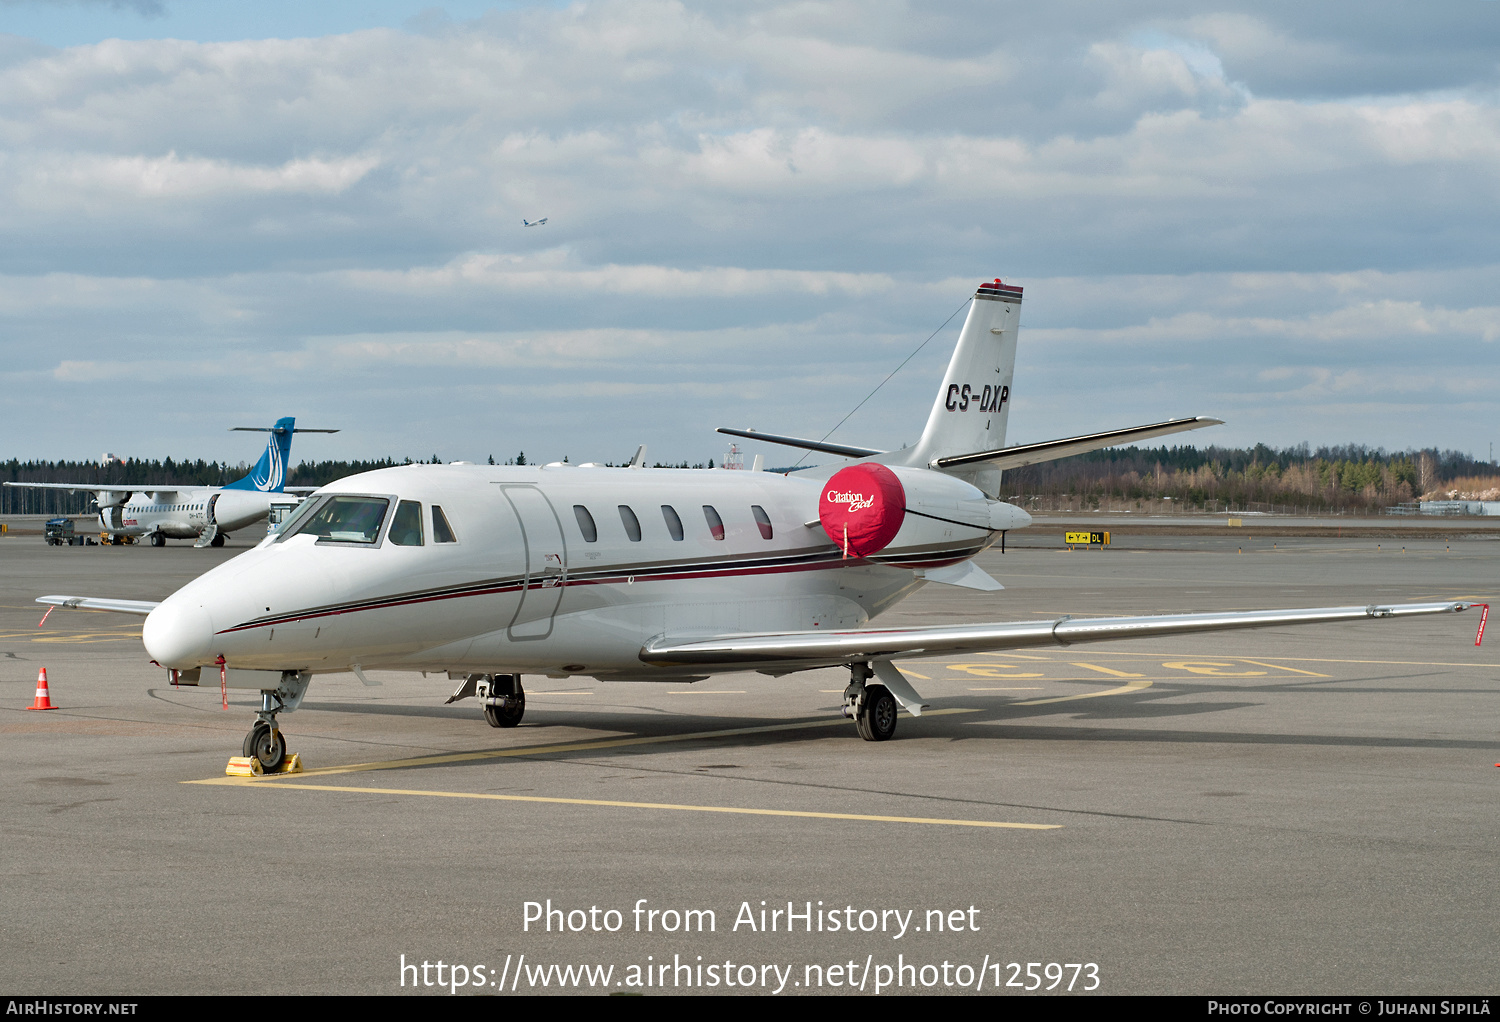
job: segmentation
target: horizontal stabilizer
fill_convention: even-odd
[[[1012,446],[993,450],[942,457],[935,460],[932,465],[943,470],[984,462],[998,469],[1011,469],[1064,458],[1097,450],[1175,433],[1223,424],[1223,420],[1200,416],[1038,443]]]
[[[156,602],[80,597],[61,595],[38,597],[35,602],[76,609],[109,611],[146,616],[160,604]]]
[[[912,628],[727,635],[705,640],[680,641],[663,637],[650,641],[639,653],[641,661],[656,666],[797,663],[807,667],[851,662],[1040,647],[1229,630],[1359,621],[1458,612],[1476,605],[1463,602],[1210,613],[1086,619],[1066,617],[1050,620]]]
[[[886,453],[877,449],[873,449],[828,443],[763,433],[755,430],[740,430],[720,427],[717,431],[721,433],[824,453],[857,458]]]

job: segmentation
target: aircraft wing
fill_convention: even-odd
[[[109,611],[146,616],[160,604],[156,602],[81,597],[61,595],[38,597],[35,602],[78,609]]]
[[[284,486],[282,492],[296,494],[311,494],[321,487],[314,486]]]
[[[933,463],[936,468],[945,469],[983,462],[1002,469],[1011,469],[1037,463],[1056,460],[1092,451],[1179,432],[1223,424],[1223,420],[1200,416],[1074,437],[939,458]]]
[[[1407,617],[1463,611],[1476,604],[1461,602],[1430,603],[1102,618],[1059,618],[1045,621],[974,624],[918,628],[811,631],[768,634],[737,634],[697,640],[653,639],[642,648],[639,659],[653,666],[708,665],[730,664],[809,667],[859,661],[878,661],[922,656],[1070,645],[1080,643],[1169,636],[1215,631]]]
[[[181,484],[166,486],[149,486],[129,484],[52,483],[32,482],[16,482],[6,481],[2,484],[7,487],[54,489],[74,492],[81,491],[119,493],[168,494],[176,493],[186,488]]]

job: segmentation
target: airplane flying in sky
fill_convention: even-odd
[[[548,222],[548,218],[545,217],[535,222],[530,222],[523,219],[523,226],[527,227],[544,225]]]
[[[181,486],[106,486],[82,484],[4,482],[4,486],[93,492],[102,529],[113,537],[149,537],[153,546],[164,546],[167,539],[196,539],[195,546],[222,546],[228,534],[267,518],[273,503],[286,500],[286,493],[309,492],[315,487],[284,487],[292,435],[301,432],[333,433],[339,430],[295,428],[293,417],[284,417],[271,427],[236,427],[232,430],[270,433],[265,453],[247,476],[221,487]]]
[[[893,737],[899,706],[918,716],[926,704],[895,664],[903,658],[1264,627],[1405,617],[1463,610],[1469,603],[1438,603],[871,629],[870,620],[930,582],[992,592],[1002,587],[971,559],[1031,517],[997,498],[1003,469],[1219,423],[1199,416],[1037,444],[1005,447],[1022,288],[995,281],[979,286],[920,440],[912,447],[888,452],[732,429],[724,432],[849,458],[853,462],[779,475],[762,471],[648,469],[642,447],[628,467],[557,463],[540,466],[412,465],[354,475],[320,489],[259,546],[204,574],[160,603],[49,595],[37,602],[144,614],[145,649],[177,680],[260,690],[261,708],[242,750],[273,770],[286,754],[276,715],[297,709],[315,674],[373,669],[436,672],[460,683],[450,700],[477,695],[491,726],[515,726],[525,713],[524,674],[681,684],[724,672],[755,671],[771,676],[842,664],[850,673],[842,709],[868,741]]]

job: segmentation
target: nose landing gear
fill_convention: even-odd
[[[292,712],[299,706],[311,680],[310,674],[285,670],[276,689],[261,689],[262,702],[255,721],[242,743],[243,761],[231,760],[230,773],[253,773],[251,759],[258,760],[261,771],[265,773],[296,771],[300,769],[297,756],[288,757],[284,737],[277,725],[276,717],[281,711]]]
[[[264,721],[258,720],[243,741],[242,751],[246,757],[254,757],[259,761],[263,770],[267,772],[275,772],[280,768],[286,757],[285,740],[278,728]]]
[[[844,693],[843,716],[854,718],[858,734],[866,741],[886,741],[894,736],[897,717],[897,701],[886,686],[878,683],[866,684],[873,672],[867,662],[850,663],[851,680]]]

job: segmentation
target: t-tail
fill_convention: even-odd
[[[919,442],[905,453],[907,465],[927,467],[944,457],[1003,449],[1010,406],[1023,288],[996,280],[980,285],[976,291],[946,373]],[[1000,468],[980,462],[970,467],[946,470],[963,477],[991,496],[998,492]]]
[[[1202,416],[1171,419],[1148,424],[1006,447],[1005,439],[1011,403],[1022,287],[1005,284],[998,278],[977,287],[955,349],[920,440],[914,447],[891,451],[763,433],[752,429],[720,428],[718,432],[849,458],[870,460],[889,465],[933,469],[966,480],[992,499],[998,498],[1003,471],[1223,423],[1219,419]]]
[[[283,492],[291,442],[295,430],[295,417],[286,417],[278,420],[272,428],[236,427],[239,431],[266,431],[270,434],[265,452],[249,474],[242,478],[226,485],[225,489],[251,490],[266,492]]]

